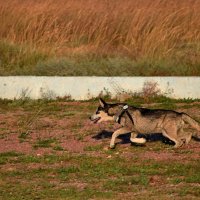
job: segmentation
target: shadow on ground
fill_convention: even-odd
[[[174,142],[165,137],[160,133],[155,133],[153,134],[138,134],[137,138],[144,138],[149,142],[161,141],[162,142],[166,144],[173,145],[174,145]],[[106,139],[111,138],[113,133],[113,132],[108,131],[104,130],[100,132],[96,135],[91,138],[93,138],[97,140]],[[130,140],[130,133],[127,133],[127,134],[119,136],[118,138],[121,139],[121,142],[118,143],[122,144],[126,144],[131,143]]]

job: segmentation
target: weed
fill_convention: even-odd
[[[67,178],[69,174],[74,173],[78,173],[80,171],[79,168],[78,168],[74,166],[69,166],[71,167],[65,167],[59,168],[56,170],[62,180]]]
[[[21,143],[22,142],[27,139],[27,135],[28,137],[27,133],[23,132],[17,137],[20,139]]]
[[[119,190],[124,192],[128,192],[130,184],[131,185],[137,185],[148,186],[149,180],[150,179],[146,176],[142,175],[142,176],[129,177],[125,177],[112,180],[108,180],[104,185],[105,188],[109,190],[119,191]]]
[[[138,92],[140,93],[135,95],[143,96],[142,97],[147,104],[150,100],[150,98],[154,98],[160,95],[160,89],[158,88],[158,84],[155,82],[147,81],[146,83],[145,81],[141,92]]]
[[[87,146],[83,149],[86,151],[95,151],[102,150],[102,145],[96,145],[94,146]]]

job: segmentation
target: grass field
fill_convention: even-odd
[[[94,125],[87,118],[95,111],[98,101],[81,102],[57,101],[37,100],[39,101],[26,100],[10,101],[2,100],[0,104],[0,199],[4,200],[39,199],[132,199],[199,199],[200,193],[200,143],[196,141],[192,140],[188,146],[184,146],[178,149],[173,149],[173,146],[163,143],[161,137],[157,138],[153,137],[149,140],[145,146],[132,146],[127,135],[118,139],[116,149],[112,150],[108,148],[111,135],[117,125],[108,124]],[[186,112],[200,122],[200,105],[199,101],[184,100],[165,100],[163,104],[162,99],[145,105],[141,100],[137,99],[128,102],[131,104],[155,108],[173,109]]]
[[[0,20],[1,24],[0,35],[0,75],[91,75],[107,76],[120,75],[147,75],[180,75],[184,76],[189,75],[200,75],[200,0],[134,0],[58,0],[45,0],[41,1],[29,0],[0,0]]]

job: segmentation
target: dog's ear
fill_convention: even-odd
[[[103,108],[106,107],[107,103],[101,98],[100,97],[99,102],[102,108],[103,106]]]

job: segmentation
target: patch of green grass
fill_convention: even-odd
[[[191,175],[185,178],[184,181],[187,183],[200,183],[200,172],[197,172],[195,169],[196,173],[197,174],[191,173],[190,172]]]
[[[139,185],[148,186],[149,182],[149,180],[148,176],[141,174],[143,175],[141,175],[137,177],[132,177],[130,180],[130,184],[133,185]]]
[[[53,147],[53,150],[58,151],[63,151],[64,150],[62,146],[57,145]]]
[[[53,146],[55,143],[56,145],[58,141],[56,140],[58,139],[52,138],[48,139],[41,139],[37,140],[35,144],[32,146],[37,149],[38,148],[49,148]]]
[[[10,152],[6,152],[0,153],[0,157],[16,157],[24,154],[13,151],[8,151]]]
[[[10,171],[9,171],[2,173],[2,176],[11,178],[16,177],[22,177],[26,174],[28,174],[24,171],[20,170],[12,170]]]
[[[36,156],[30,155],[24,155],[26,156],[21,156],[18,158],[18,162],[21,163],[27,164],[32,163],[41,163],[43,159],[43,157]]]
[[[41,158],[43,163],[48,164],[58,163],[61,162],[59,163],[64,162],[73,162],[73,159],[75,159],[74,156],[71,155],[71,154],[64,152],[62,155],[58,156],[54,154],[51,154],[45,155]]]
[[[197,198],[194,199],[198,199],[200,195],[200,187],[198,186],[191,186],[187,187],[189,186],[183,186],[185,187],[180,187],[182,188],[178,189],[178,194],[182,197],[184,197],[188,195],[191,197],[192,196]]]
[[[59,174],[65,174],[66,175],[71,173],[75,173],[80,171],[79,168],[78,168],[75,166],[68,166],[70,167],[66,167],[58,168],[57,171]]]
[[[176,193],[166,186],[166,191],[161,195],[167,194],[170,192],[174,195],[178,193],[181,197],[183,191],[179,185],[181,183],[199,183],[199,164],[196,160],[191,163],[181,163],[173,161],[171,162],[164,161],[160,162],[155,160],[141,159],[133,159],[125,156],[125,154],[120,153],[118,154],[112,153],[112,156],[108,158],[107,154],[102,152],[102,156],[89,155],[85,153],[81,154],[82,155],[64,152],[58,156],[55,154],[39,156],[34,156],[18,154],[14,152],[11,152],[3,155],[8,158],[6,163],[13,163],[12,159],[9,158],[16,158],[12,156],[17,156],[17,163],[23,166],[23,170],[19,168],[10,171],[6,169],[1,170],[1,178],[3,181],[3,185],[1,185],[0,191],[4,191],[1,194],[5,200],[6,192],[10,193],[6,198],[11,199],[15,197],[19,199],[23,197],[30,197],[34,198],[39,197],[45,199],[49,199],[52,194],[51,198],[76,199],[84,199],[93,198],[97,199],[108,198],[115,199],[120,191],[121,193],[134,192],[138,192],[143,188],[150,195],[158,195],[155,197],[159,197],[159,193],[153,193],[153,189],[150,184],[150,177],[156,175],[167,181],[166,184],[173,184],[177,185]],[[199,190],[188,185],[189,190],[185,193],[188,195],[197,196]],[[137,156],[139,151],[134,148],[131,152]],[[83,182],[85,186],[82,190],[77,186]],[[33,168],[28,166],[34,166],[34,163],[40,163],[39,165]],[[12,182],[7,183],[10,178],[12,178]],[[99,150],[92,149],[94,152]],[[72,182],[73,186],[70,185]]]
[[[190,165],[188,165],[180,163],[171,163],[170,165],[169,163],[167,167],[166,165],[166,168],[165,173],[168,174],[172,174],[178,176],[184,175],[183,176],[188,175],[189,171],[190,172],[191,169],[192,171],[192,166]]]
[[[8,162],[9,162],[9,160],[13,159],[11,158],[16,158],[24,154],[13,151],[11,151],[9,152],[0,153],[0,164],[4,164]]]
[[[107,190],[112,191],[119,191],[128,192],[130,190],[130,186],[133,185],[135,185],[148,186],[149,182],[149,180],[148,176],[144,175],[140,175],[142,176],[127,177],[119,178],[112,180],[107,180],[103,187]]]
[[[117,177],[128,174],[129,172],[129,168],[125,168],[124,169],[123,164],[120,163],[121,160],[120,157],[118,161],[111,159],[107,159],[105,160],[101,159],[97,159],[97,157],[94,161],[94,158],[87,158],[87,160],[82,160],[80,167],[80,171],[83,171],[87,170],[88,177],[92,180],[100,178],[106,178],[109,176],[117,176]]]
[[[190,105],[190,103],[199,102],[200,102],[200,99],[193,99],[189,98],[177,99],[170,98],[163,95],[159,95],[154,97],[149,97],[149,103],[158,103],[155,108],[175,109],[177,108],[176,105],[176,103],[184,103],[189,105],[183,105],[186,106],[199,106],[198,104],[196,105]],[[126,102],[130,104],[132,104],[138,107],[141,107],[142,104],[146,103],[144,99],[145,98],[143,98],[139,96],[134,96],[126,101]]]
[[[45,75],[50,76],[54,75],[65,76],[94,76],[92,75],[101,76],[107,76],[116,75],[120,73],[121,76],[126,75],[127,75],[127,71],[131,71],[135,70],[136,66],[135,62],[128,58],[124,58],[120,57],[110,58],[94,57],[91,55],[82,56],[80,55],[80,56],[75,58],[71,57],[56,58],[52,58],[45,61],[39,62],[36,66],[33,72],[36,75]],[[102,67],[97,70],[96,66],[100,66]],[[110,71],[111,67],[112,69],[112,74]]]
[[[176,184],[183,183],[198,183],[196,184],[200,183],[200,174],[198,171],[196,174],[190,173],[192,175],[188,176],[190,175],[186,176],[182,176],[181,178],[173,178],[171,181],[171,182]]]
[[[182,154],[186,155],[190,154],[189,155],[193,154],[193,150],[187,149],[179,149],[179,151],[175,150],[175,152],[179,153],[177,154]]]
[[[43,112],[40,114],[56,114],[54,113],[60,111],[63,109],[58,103],[59,101],[52,99],[40,99],[36,100],[28,98],[24,97],[26,98],[14,99],[15,100],[0,99],[0,108],[7,111],[20,108],[24,110],[25,111],[33,111],[36,113],[40,110]],[[68,108],[65,108],[65,110],[68,110]]]
[[[28,137],[28,132],[23,132],[19,134],[18,139],[19,137],[20,142],[24,142]]]
[[[7,110],[11,110],[16,109],[20,107],[21,108],[25,110],[23,111],[35,111],[42,110],[41,115],[47,114],[52,115],[56,115],[60,118],[67,117],[76,115],[76,113],[81,115],[84,117],[88,116],[91,112],[93,112],[98,104],[98,98],[87,100],[89,101],[81,101],[84,102],[92,102],[92,103],[86,106],[80,104],[79,106],[75,105],[65,106],[61,106],[58,102],[62,101],[44,99],[34,100],[27,98],[23,99],[13,100],[4,100],[0,99],[0,108],[7,111]],[[200,108],[200,105],[197,104],[193,105],[189,104],[195,102],[200,102],[200,99],[171,99],[163,96],[159,96],[161,97],[152,98],[149,103],[157,103],[156,105],[152,106],[150,104],[149,108],[153,108],[172,109],[177,109],[177,107],[176,103],[182,103],[182,102],[186,104],[188,103],[188,105],[184,105],[180,107],[183,108],[186,106],[187,108],[194,107]],[[146,103],[142,97],[133,96],[132,98],[127,100],[126,103],[139,107],[140,107],[145,103],[146,105]],[[106,101],[113,102],[117,102],[117,100],[109,99]],[[85,112],[86,108],[87,106],[87,114],[83,113],[83,109],[84,111]],[[61,115],[57,112],[62,111]]]
[[[171,182],[171,183],[176,184],[181,184],[179,183],[183,182],[183,178],[176,177],[172,179]]]
[[[1,195],[4,199],[14,200],[29,199],[46,199],[44,200],[51,199],[67,199],[72,200],[76,199],[78,200],[99,199],[112,199],[112,194],[111,192],[103,191],[100,190],[95,188],[87,188],[83,190],[80,190],[79,188],[72,186],[68,186],[65,188],[56,188],[53,184],[41,183],[36,186],[33,184],[29,184],[26,186],[16,186],[16,190],[14,192],[14,187],[12,187],[9,184],[10,188],[6,187],[2,188]],[[7,194],[4,192],[6,191],[10,192]]]
[[[49,76],[56,76],[54,75],[63,76],[160,76],[158,75],[167,76],[175,76],[179,75],[181,76],[196,75],[196,76],[200,74],[199,63],[194,64],[190,64],[186,62],[182,62],[183,59],[179,60],[170,57],[166,59],[158,59],[157,57],[151,58],[146,57],[142,57],[136,60],[129,57],[125,57],[117,54],[115,55],[103,55],[96,53],[75,54],[62,57],[43,53],[36,49],[33,49],[25,45],[12,44],[6,41],[0,41],[0,57],[1,61],[0,68],[0,75],[26,75]]]
[[[56,171],[58,174],[59,179],[64,180],[68,180],[69,178],[69,174],[76,173],[76,174],[80,172],[78,171],[80,171],[78,167],[74,166],[70,166],[68,167],[64,167],[56,169]]]
[[[0,66],[0,75],[30,75],[32,70],[38,62],[44,61],[47,57],[46,55],[37,51],[32,49],[25,46],[21,46],[14,44],[9,43],[5,41],[0,41],[0,61],[1,59]]]
[[[27,137],[27,133],[22,132],[18,137],[18,138],[22,139],[26,139]]]

